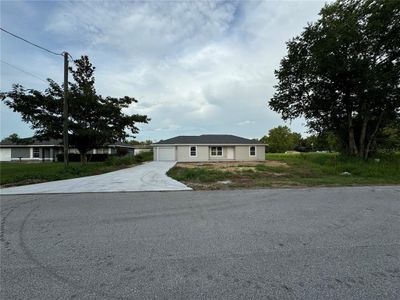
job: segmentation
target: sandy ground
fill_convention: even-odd
[[[211,169],[222,169],[226,171],[236,171],[255,170],[256,165],[263,165],[271,167],[289,167],[286,163],[278,161],[273,161],[267,160],[269,161],[248,161],[236,162],[238,161],[232,162],[191,162],[183,163],[181,162],[176,165],[177,167],[188,168],[194,168],[205,167]]]

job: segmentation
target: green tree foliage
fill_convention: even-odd
[[[292,132],[287,126],[278,126],[278,127],[270,129],[268,135],[260,139],[260,142],[267,144],[267,148],[268,152],[283,152],[293,150],[300,145],[301,135],[297,133]]]
[[[384,128],[377,138],[377,140],[378,150],[383,151],[399,151],[400,149],[400,120],[398,120],[398,121]]]
[[[301,147],[302,147],[304,151],[329,151],[331,152],[338,151],[340,148],[339,142],[335,134],[331,132],[321,132],[323,133],[314,134],[302,139],[301,143]]]
[[[150,140],[141,141],[131,140],[130,140],[126,142],[132,145],[135,145],[148,146],[152,144],[154,142]]]
[[[77,148],[81,155],[82,163],[87,161],[87,152],[92,149],[108,143],[114,143],[118,141],[124,141],[129,136],[136,134],[140,130],[136,127],[136,123],[146,123],[150,120],[146,115],[133,114],[127,115],[122,111],[138,101],[134,98],[126,96],[121,98],[105,97],[97,94],[94,86],[95,82],[94,74],[95,68],[90,62],[88,56],[83,56],[79,59],[74,61],[74,67],[69,69],[75,82],[69,83],[69,91],[68,95],[69,103],[69,137],[70,145]],[[24,121],[31,124],[31,128],[35,130],[35,135],[44,138],[62,138],[63,88],[52,80],[48,78],[49,86],[45,92],[25,88],[18,84],[14,84],[12,91],[2,94],[2,100],[12,109],[20,113]]]
[[[17,144],[21,142],[22,140],[18,135],[17,133],[13,133],[8,136],[9,137],[4,138],[1,142],[9,142],[15,144]]]
[[[274,96],[269,102],[270,107],[281,114],[284,120],[292,119],[303,116],[312,130],[319,132],[329,131],[334,133],[339,139],[344,151],[350,155],[357,155],[366,159],[377,143],[377,138],[385,127],[399,117],[400,113],[400,1],[380,0],[341,0],[325,6],[321,11],[319,20],[306,26],[304,32],[287,43],[288,54],[282,59],[279,70],[275,71],[278,82]]]

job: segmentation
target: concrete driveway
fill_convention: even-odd
[[[167,176],[166,172],[175,165],[176,162],[164,161],[152,161],[138,166],[98,175],[65,180],[54,181],[45,183],[35,184],[1,189],[0,194],[29,194],[52,193],[70,193],[93,192],[116,192],[139,191],[168,191],[191,190],[189,187]]]

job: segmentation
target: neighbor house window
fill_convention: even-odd
[[[192,157],[196,157],[197,155],[197,147],[195,146],[191,146],[190,149],[190,156]]]
[[[33,148],[33,158],[39,158],[40,156],[40,149],[38,148]]]
[[[211,156],[222,156],[223,154],[222,149],[223,148],[219,146],[217,147],[211,147]]]
[[[251,146],[249,149],[249,155],[252,156],[256,156],[256,147],[255,146]]]

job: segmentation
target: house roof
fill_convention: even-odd
[[[0,146],[4,147],[11,146],[19,146],[17,147],[26,146],[62,146],[62,140],[60,139],[47,139],[41,140],[37,138],[33,137],[29,138],[22,138],[17,142],[12,142],[12,141],[5,139],[7,140],[0,141]]]
[[[171,138],[166,140],[162,140],[153,145],[170,145],[174,144],[187,145],[197,144],[208,145],[239,145],[260,144],[259,142],[245,138],[233,135],[219,134],[205,134],[207,135],[193,136],[179,136]]]
[[[137,148],[136,145],[134,145],[124,142],[116,142],[112,144],[108,144],[108,146],[118,147],[131,148]]]
[[[18,140],[20,141],[16,142],[13,142],[9,140],[5,140],[0,142],[0,147],[4,148],[11,147],[17,147],[38,146],[51,146],[62,147],[63,145],[62,140],[60,139],[53,139],[41,140],[35,137],[30,137],[32,138],[23,138]],[[106,145],[106,147],[108,146],[115,147],[134,148],[136,147],[132,145],[124,142],[117,142],[115,143]]]

